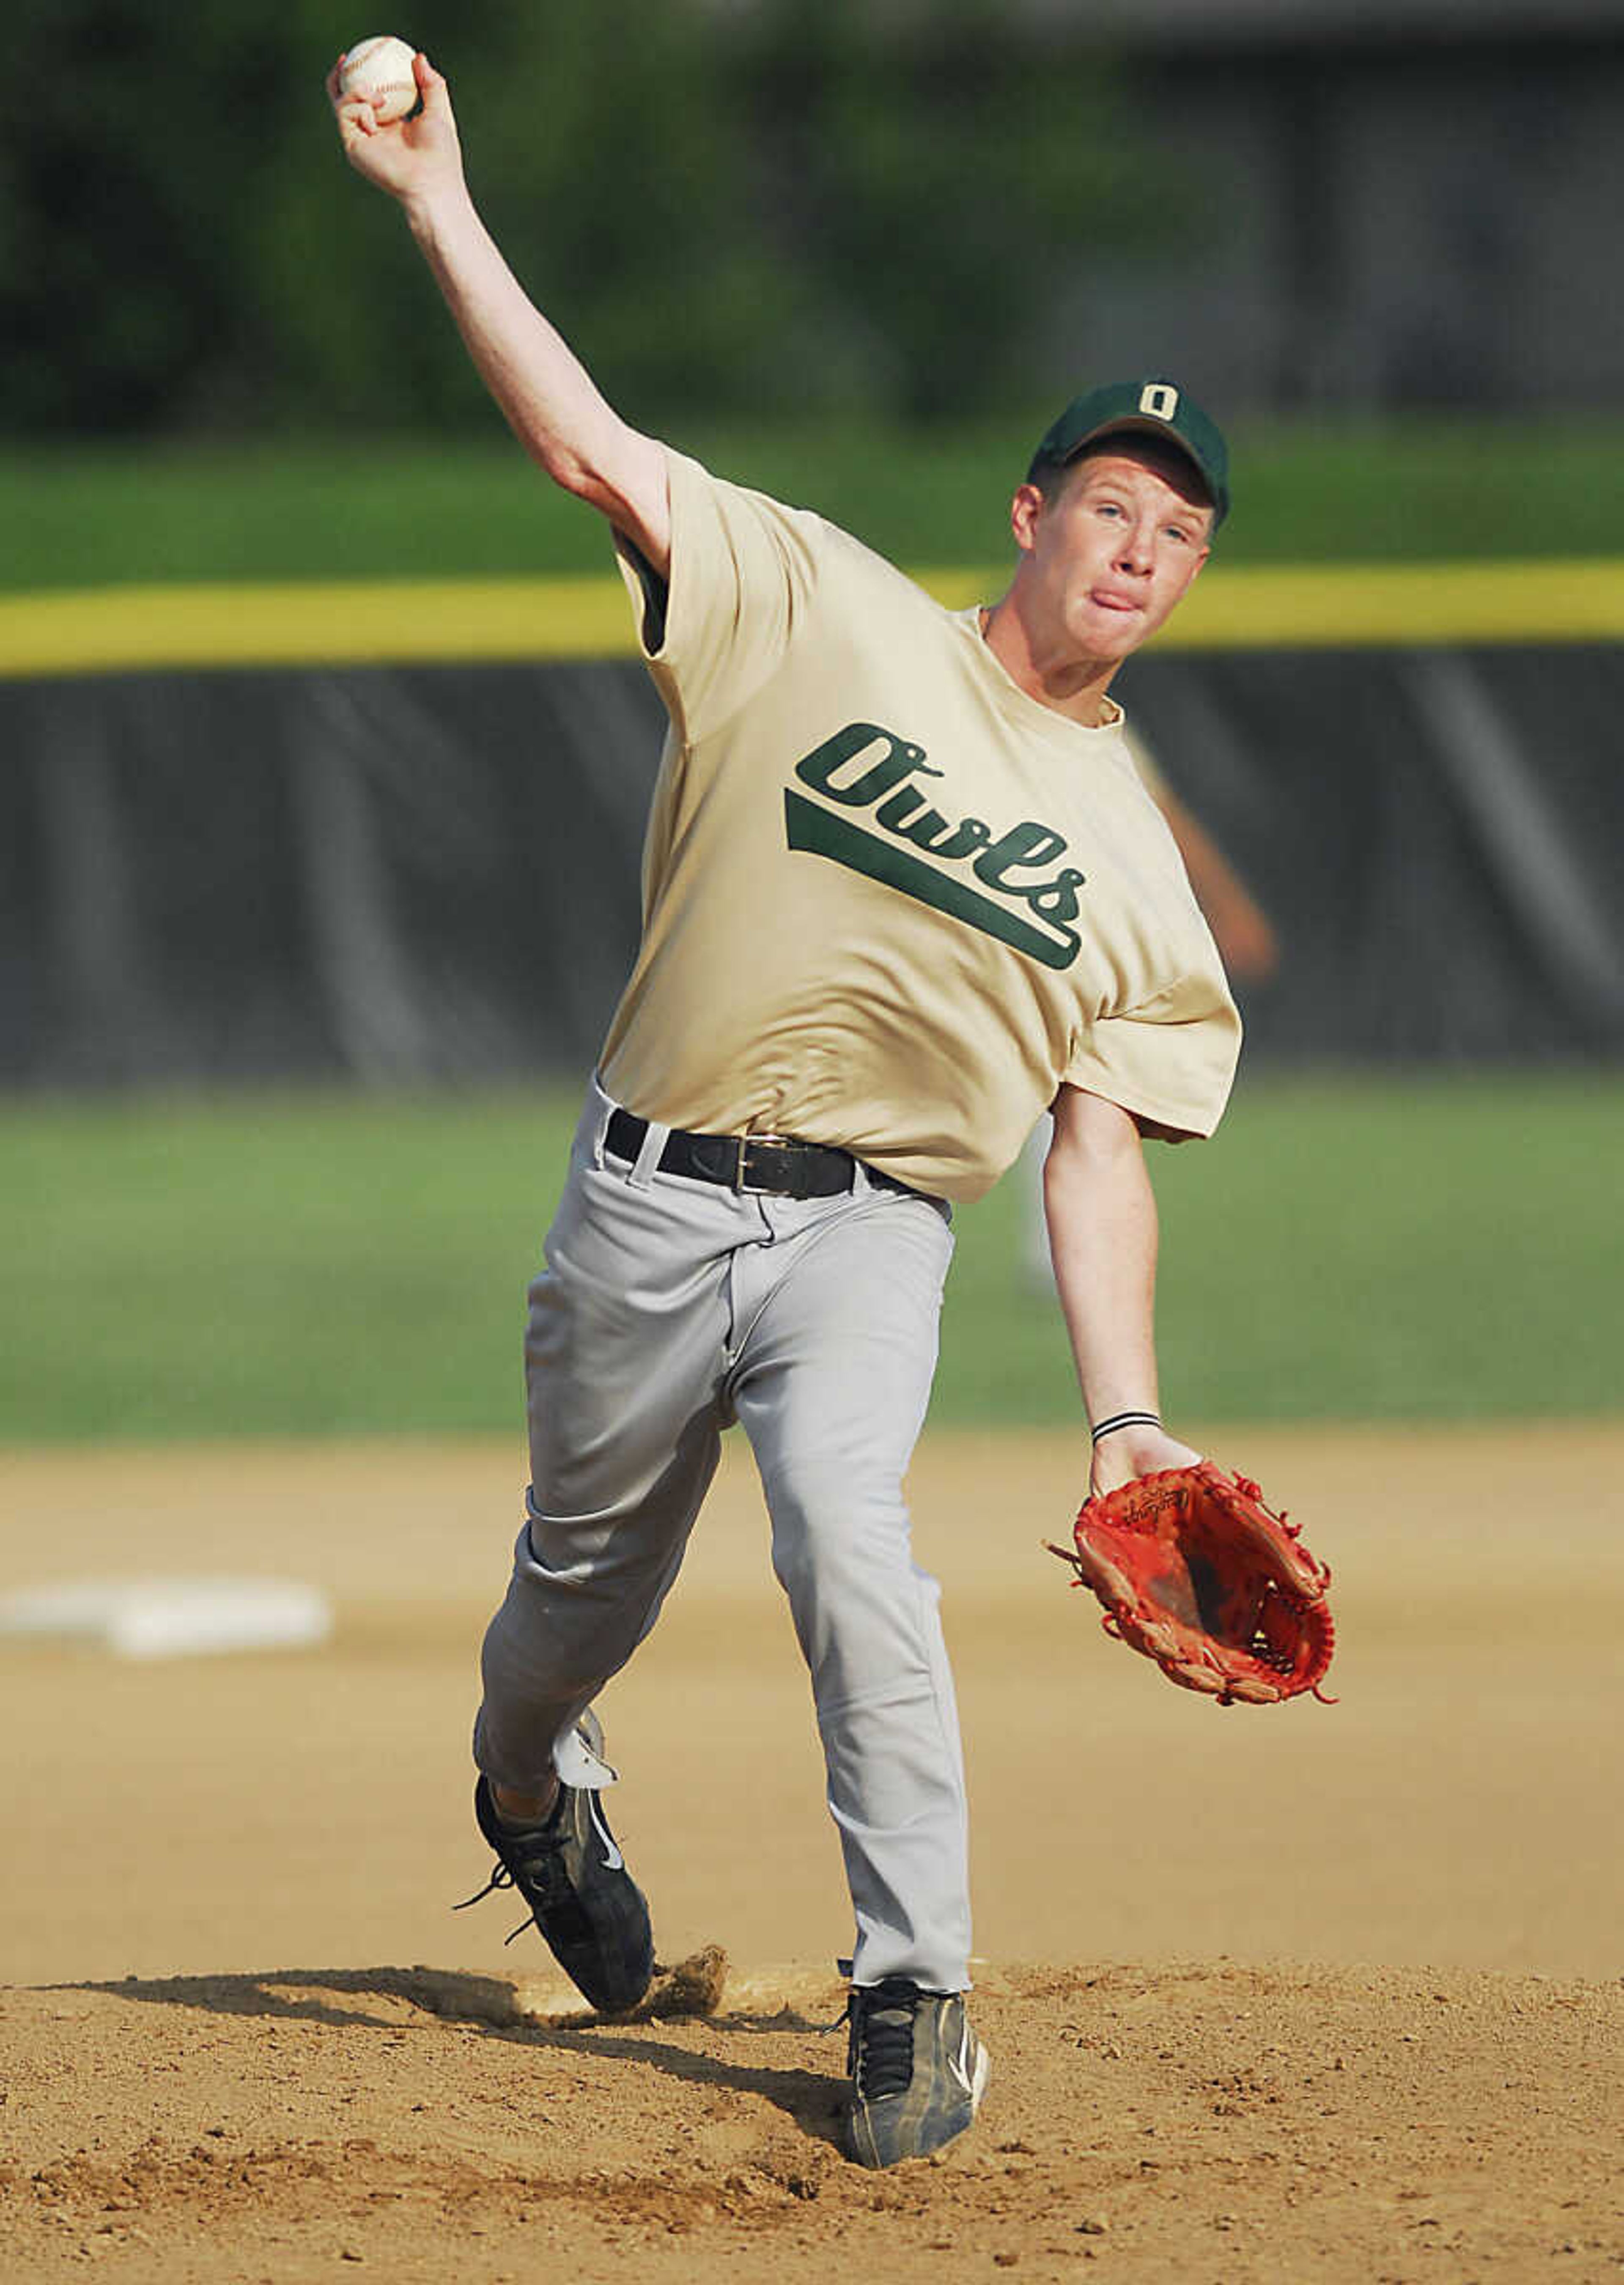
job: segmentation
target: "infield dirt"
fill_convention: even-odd
[[[1223,1431],[1210,1449],[1258,1476],[1335,1569],[1339,1705],[1219,1710],[1108,1642],[1040,1540],[1061,1533],[1078,1486],[1070,1439],[930,1438],[913,1473],[920,1559],[943,1579],[970,1760],[980,1952],[975,2013],[994,2059],[982,2123],[940,2161],[872,2177],[843,2163],[833,2140],[844,2053],[833,1957],[850,1939],[803,1673],[771,1574],[749,1456],[733,1449],[658,1632],[605,1698],[620,1838],[653,1903],[662,1959],[692,1965],[642,2021],[601,2025],[578,2012],[505,1897],[450,1920],[487,1871],[467,1815],[467,1738],[482,1620],[501,1589],[524,1469],[516,1447],[440,1444],[8,1455],[0,1460],[0,1583],[201,1574],[295,1577],[327,1590],[338,1617],[318,1650],[138,1664],[63,1643],[0,1644],[6,1849],[0,2017],[0,2277],[302,2282],[367,2267],[400,2280],[822,2278],[1264,2281],[1617,2280],[1624,2265],[1620,2205],[1624,1570],[1623,1425],[1478,1432]]]

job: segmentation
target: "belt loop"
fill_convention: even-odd
[[[630,1186],[644,1189],[651,1188],[663,1150],[671,1130],[669,1127],[649,1119],[636,1160],[627,1178]]]
[[[594,1072],[592,1088],[594,1117],[592,1132],[591,1150],[592,1166],[599,1171],[603,1171],[608,1127],[616,1107]]]

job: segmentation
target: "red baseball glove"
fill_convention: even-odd
[[[1105,1606],[1104,1629],[1157,1661],[1173,1682],[1228,1703],[1269,1703],[1319,1688],[1334,1648],[1334,1625],[1325,1599],[1330,1572],[1300,1544],[1297,1529],[1265,1504],[1258,1485],[1204,1460],[1196,1465],[1149,1474],[1084,1504],[1074,1526],[1075,1551],[1051,1545]]]

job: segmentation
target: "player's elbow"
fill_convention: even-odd
[[[575,447],[548,435],[526,435],[521,438],[530,457],[558,487],[577,498],[595,505],[603,487],[593,466]]]
[[[619,532],[632,542],[659,577],[667,575],[671,538],[669,491],[665,464],[661,449],[652,441],[621,427],[604,450],[595,451],[547,436],[526,444],[533,458],[559,487],[597,511]]]

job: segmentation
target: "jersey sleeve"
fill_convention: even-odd
[[[637,612],[639,648],[674,725],[686,743],[694,744],[726,722],[771,679],[802,621],[815,583],[820,519],[713,476],[698,463],[667,448],[671,533],[670,572],[662,594],[650,594],[647,570],[624,540],[617,548],[622,574]]]
[[[1211,1135],[1220,1121],[1231,1088],[1241,1042],[1241,1020],[1214,954],[1211,967],[1193,969],[1147,1002],[1090,1025],[1064,1074],[1064,1083],[1117,1103],[1164,1140]]]

